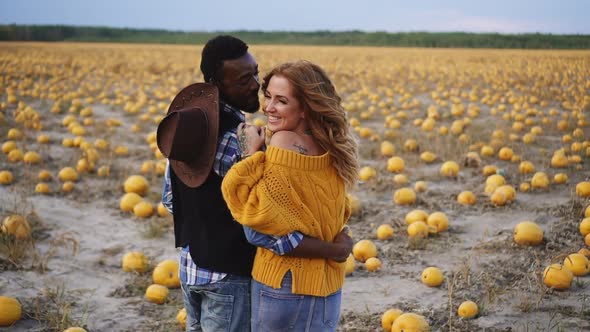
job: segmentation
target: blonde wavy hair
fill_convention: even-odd
[[[282,64],[274,68],[263,78],[262,89],[265,93],[271,78],[276,75],[283,77],[289,81],[293,89],[294,95],[302,106],[312,134],[317,143],[330,154],[333,165],[350,190],[356,183],[358,171],[357,143],[352,134],[349,126],[346,113],[341,104],[341,99],[325,71],[319,66],[308,61],[297,61]]]

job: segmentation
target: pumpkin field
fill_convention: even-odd
[[[590,51],[401,48],[250,45],[262,75],[281,62],[306,59],[325,67],[338,91],[358,139],[360,164],[358,184],[349,194],[354,209],[349,223],[355,246],[347,263],[339,331],[590,331]],[[0,331],[181,331],[185,315],[178,278],[178,251],[174,246],[172,218],[159,202],[166,160],[156,147],[156,128],[171,100],[183,86],[203,80],[199,68],[201,45],[167,45],[67,43],[0,43]],[[246,116],[248,122],[263,126],[267,121],[261,112]]]

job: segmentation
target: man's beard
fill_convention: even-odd
[[[258,100],[255,104],[250,107],[243,109],[244,112],[252,114],[258,112],[260,108],[260,103]]]

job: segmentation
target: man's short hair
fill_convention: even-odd
[[[215,78],[219,71],[223,66],[223,61],[228,60],[233,60],[239,58],[247,53],[248,45],[241,40],[235,37],[227,35],[221,35],[209,40],[204,47],[202,52],[200,68],[204,78],[205,82],[211,82],[211,80]]]

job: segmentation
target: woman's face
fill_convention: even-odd
[[[264,95],[264,111],[268,119],[267,126],[271,132],[275,132],[283,130],[292,131],[303,134],[307,128],[304,118],[304,112],[302,106],[293,94],[293,89],[289,81],[285,77],[273,75],[270,80]]]

